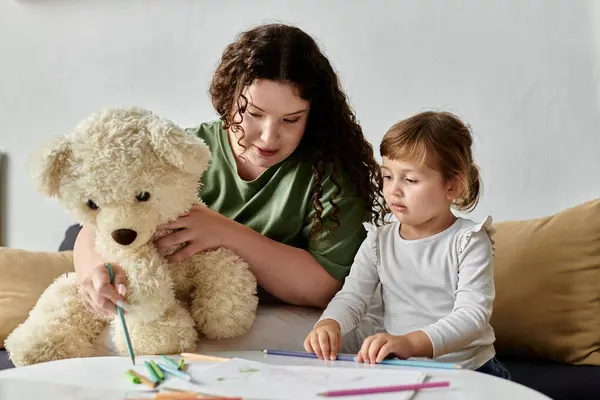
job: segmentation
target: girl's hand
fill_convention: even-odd
[[[363,342],[362,346],[357,356],[357,362],[374,363],[379,363],[390,356],[394,356],[401,359],[406,359],[412,357],[412,345],[406,336],[395,336],[384,333],[380,333],[366,338]]]
[[[116,314],[116,305],[118,305],[127,311],[128,306],[124,297],[126,290],[126,276],[125,272],[121,266],[111,263],[114,274],[114,284],[110,285],[110,278],[108,270],[103,263],[94,268],[90,274],[79,283],[79,292],[82,298],[84,304],[90,311],[100,314]]]
[[[337,360],[337,355],[342,344],[341,331],[339,323],[332,319],[325,319],[317,324],[313,330],[309,333],[304,342],[304,347],[307,352],[315,353],[320,360]]]
[[[203,205],[194,205],[191,209],[189,213],[172,222],[158,226],[158,229],[176,230],[168,235],[155,240],[155,245],[160,249],[169,247],[180,244],[187,243],[187,245],[180,250],[168,256],[167,260],[171,262],[178,262],[183,260],[204,250],[213,249],[223,246],[225,236],[232,225],[233,221]]]

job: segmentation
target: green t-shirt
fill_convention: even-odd
[[[342,195],[335,200],[339,207],[338,216],[341,226],[313,240],[311,236],[313,210],[312,201],[314,181],[311,156],[301,155],[299,150],[280,163],[270,168],[253,181],[244,181],[238,175],[234,156],[229,141],[227,131],[223,129],[221,119],[187,129],[188,133],[194,134],[204,140],[211,150],[212,156],[208,169],[203,176],[198,195],[210,208],[256,231],[273,240],[309,251],[322,266],[336,279],[343,281],[348,274],[356,253],[367,234],[362,224],[368,215],[364,200],[354,195],[354,186],[348,177],[336,179],[342,188]],[[336,187],[330,179],[324,179],[322,185],[323,223],[325,227],[332,223],[325,218],[333,211],[329,201],[336,193]]]

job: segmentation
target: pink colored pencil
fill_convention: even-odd
[[[383,393],[414,390],[418,390],[428,388],[446,387],[450,385],[450,382],[446,381],[439,382],[428,382],[424,383],[403,385],[380,387],[356,389],[338,390],[324,392],[319,394],[320,396],[327,397],[332,397],[347,396],[369,394]]]

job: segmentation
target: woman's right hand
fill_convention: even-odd
[[[107,268],[105,264],[101,264],[93,268],[89,274],[79,283],[79,291],[85,306],[91,311],[100,314],[107,314],[111,315],[116,313],[116,305],[118,305],[126,311],[129,307],[125,299],[126,289],[126,275],[124,270],[121,266],[110,263],[114,274],[114,284],[110,284],[110,276]]]
[[[332,319],[324,319],[317,324],[313,330],[309,333],[304,342],[304,347],[307,352],[315,353],[320,360],[337,360],[337,355],[342,344],[341,331],[339,323]]]

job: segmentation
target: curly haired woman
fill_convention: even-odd
[[[189,214],[164,227],[178,230],[156,242],[159,247],[188,242],[188,246],[171,256],[174,262],[204,250],[223,246],[231,248],[248,262],[259,283],[261,304],[256,326],[268,306],[274,302],[298,306],[324,308],[341,287],[360,245],[367,235],[362,222],[381,220],[380,172],[371,146],[365,138],[340,86],[339,80],[330,63],[310,36],[296,27],[278,24],[256,26],[240,35],[225,50],[212,81],[210,92],[213,104],[220,117],[217,121],[203,123],[187,131],[204,139],[211,149],[213,158],[198,195],[209,207],[194,208]],[[89,306],[99,312],[112,312],[115,303],[124,300],[109,283],[102,260],[94,253],[92,232],[81,230],[75,245],[75,267],[82,280],[82,292]],[[122,282],[118,268],[115,288]],[[317,312],[307,325],[312,326],[318,317]]]

